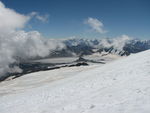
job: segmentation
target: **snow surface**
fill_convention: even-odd
[[[40,72],[26,75],[19,78],[11,81],[7,81],[0,83],[0,113],[150,113],[150,54],[150,50],[132,55],[128,57],[120,59],[105,65],[95,66],[89,66],[86,70],[82,68],[80,71],[79,67],[76,72],[74,68],[67,68],[56,70],[49,71],[45,72]],[[70,77],[66,77],[63,79],[56,79],[52,81],[47,78],[47,76],[58,76],[58,74],[64,76],[68,75]],[[44,79],[45,83],[39,83]],[[30,88],[27,88],[26,85],[30,85]],[[22,84],[27,84],[23,86],[18,86]],[[40,82],[36,84],[37,80]],[[5,95],[6,90],[7,92]]]

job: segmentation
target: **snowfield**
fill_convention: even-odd
[[[80,67],[64,68],[56,70],[35,73],[29,74],[13,80],[9,81],[5,81],[0,83],[0,113],[150,113],[150,50],[143,52],[126,57],[104,65],[100,65],[85,67]]]

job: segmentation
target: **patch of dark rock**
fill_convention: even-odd
[[[84,62],[78,62],[80,63],[73,64],[68,66],[68,67],[81,66],[88,66],[88,63]]]
[[[68,64],[64,63],[58,64],[42,63],[33,63],[27,62],[29,63],[23,63],[17,64],[18,68],[19,66],[22,70],[22,72],[18,73],[8,73],[4,76],[0,77],[0,82],[3,81],[12,76],[12,79],[14,79],[24,75],[27,74],[35,72],[44,71],[58,69],[65,67],[69,67],[80,66],[86,66],[89,64],[85,62],[72,63]],[[16,64],[14,64],[10,66],[14,67],[13,66],[13,65],[16,66],[17,65]]]
[[[90,60],[84,58],[80,56],[75,62],[85,62],[98,63],[105,64],[105,62],[98,61]],[[104,61],[104,60],[105,59],[101,60]]]

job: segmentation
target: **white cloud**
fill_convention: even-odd
[[[37,12],[32,12],[27,15],[24,15],[19,13],[12,9],[8,8],[0,1],[0,35],[4,34],[5,33],[12,32],[16,30],[24,28],[26,24],[27,23],[33,18],[35,18],[40,21],[46,23],[44,22],[48,22],[49,15],[48,14],[42,15],[41,15]]]
[[[101,39],[101,42],[99,46],[102,47],[100,46],[108,48],[111,47],[115,47],[113,48],[119,51],[122,51],[124,46],[125,46],[126,42],[127,44],[129,40],[130,42],[131,38],[132,40],[133,38],[126,35],[122,35],[120,36],[115,38],[109,39]]]
[[[15,31],[15,32],[3,35],[4,36],[0,36],[0,75],[1,75],[7,72],[11,72],[9,71],[12,70],[9,66],[11,64],[17,62],[19,62],[21,60],[26,60],[31,59],[37,57],[44,57],[48,55],[49,55],[50,52],[57,49],[57,50],[61,49],[65,47],[64,44],[56,40],[49,39],[43,38],[39,32],[35,31],[28,32],[22,31]],[[18,60],[19,58],[19,61]]]
[[[5,73],[15,71],[21,72],[21,70],[17,67],[10,67],[10,64],[21,61],[19,60],[21,59],[26,60],[28,59],[38,57],[36,56],[43,57],[48,56],[50,52],[57,49],[61,49],[65,47],[64,44],[58,41],[50,39],[43,38],[39,32],[35,31],[26,32],[22,30],[21,30],[31,18],[31,16],[26,16],[22,14],[20,14],[13,10],[5,7],[3,3],[1,1],[0,3],[0,76],[1,76]],[[45,19],[44,19],[36,14],[37,18],[40,20],[45,21]]]
[[[30,18],[35,18],[40,21],[46,23],[44,22],[48,22],[49,16],[48,14],[42,15],[41,15],[37,12],[31,12],[29,15]]]
[[[90,18],[86,19],[84,23],[90,26],[92,29],[93,30],[97,32],[102,34],[108,32],[104,30],[103,27],[103,23],[99,20],[98,19],[89,17]]]
[[[0,31],[4,32],[7,31],[7,32],[10,31],[18,29],[23,28],[26,23],[29,19],[29,17],[18,13],[11,9],[5,7],[5,6],[0,0]]]

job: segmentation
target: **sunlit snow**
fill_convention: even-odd
[[[0,84],[0,112],[3,113],[149,113],[150,111],[150,76],[150,60],[149,58],[150,54],[150,50],[143,52],[126,57],[104,65],[92,65],[88,67],[83,67],[78,68],[74,67],[67,69],[67,67],[62,69],[35,73],[20,77],[11,81],[5,81]],[[50,80],[51,76],[54,78]]]

